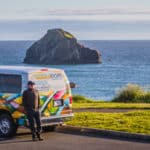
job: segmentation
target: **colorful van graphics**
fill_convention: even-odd
[[[36,83],[36,87],[39,91],[40,95],[40,105],[41,121],[43,126],[48,125],[56,125],[62,122],[62,119],[65,118],[71,117],[73,116],[72,111],[72,98],[70,86],[68,79],[63,70],[44,68],[44,69],[33,67],[23,67],[5,66],[1,66],[0,69],[0,135],[7,136],[12,134],[12,133],[16,132],[16,127],[23,126],[28,126],[28,121],[22,105],[22,94],[26,87],[28,81],[31,80]],[[11,128],[12,124],[15,127]]]

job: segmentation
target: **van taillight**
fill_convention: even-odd
[[[70,100],[70,104],[72,104],[73,99],[71,95]]]
[[[46,68],[42,69],[40,70],[42,71],[48,71],[48,69]]]

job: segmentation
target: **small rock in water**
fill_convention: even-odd
[[[76,83],[72,82],[70,82],[70,87],[72,88],[76,88],[77,87]]]

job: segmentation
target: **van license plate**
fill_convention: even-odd
[[[63,101],[61,100],[55,100],[54,103],[54,107],[58,107],[63,105]]]

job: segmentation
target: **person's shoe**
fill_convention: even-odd
[[[43,141],[44,140],[41,136],[40,133],[37,132],[36,135],[37,133],[37,137],[39,141]]]
[[[45,140],[41,137],[37,138],[40,140],[38,141],[42,141]]]
[[[37,141],[38,139],[36,137],[36,133],[34,131],[32,134],[32,141]]]
[[[38,139],[36,137],[32,137],[32,141],[37,141]]]

